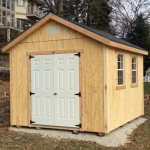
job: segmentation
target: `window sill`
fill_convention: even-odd
[[[19,7],[24,7],[26,6],[16,5]]]
[[[131,87],[132,88],[138,87],[138,84],[132,84]]]
[[[127,87],[123,85],[121,86],[116,86],[116,90],[126,89],[125,88]]]

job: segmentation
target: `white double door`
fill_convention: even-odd
[[[32,113],[31,117],[33,122],[35,123],[32,124],[45,125],[57,126],[70,127],[77,127],[76,124],[77,126],[80,122],[79,103],[79,96],[74,94],[79,94],[79,57],[74,54],[75,53],[72,53],[68,54],[62,54],[42,55],[38,55],[32,56],[31,61],[31,103]]]

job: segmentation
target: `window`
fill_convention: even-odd
[[[3,0],[2,3],[3,7],[6,7],[6,0]]]
[[[118,83],[119,87],[120,85],[124,85],[124,58],[122,54],[118,54]]]
[[[14,12],[14,0],[12,0],[11,3],[12,3],[11,8]]]
[[[136,84],[137,82],[137,58],[136,57],[132,57],[132,84]]]
[[[18,0],[18,6],[24,6],[24,1],[22,0]]]
[[[14,14],[12,14],[11,17],[11,23],[12,27],[15,27],[15,23]]]
[[[36,11],[39,11],[39,6],[36,5]]]
[[[1,15],[6,17],[6,11],[3,11],[2,13],[3,14]]]
[[[0,6],[2,3],[2,6],[8,9],[10,9],[10,0],[0,0]]]
[[[10,9],[10,0],[7,0],[7,9]]]

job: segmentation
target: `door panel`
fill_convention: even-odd
[[[72,127],[76,127],[75,125],[79,124],[80,123],[79,116],[79,96],[74,95],[78,93],[79,93],[79,57],[74,55],[73,53],[71,54],[55,54],[54,57],[54,78],[55,84],[54,82],[55,92],[57,94],[55,97],[55,125],[58,126]]]
[[[53,56],[51,55],[37,55],[32,58],[31,61],[31,92],[36,94],[34,94],[31,98],[32,100],[32,121],[36,122],[33,124],[48,125],[54,125],[54,112],[55,114],[54,105],[54,94],[53,87],[54,89],[53,80]]]
[[[74,55],[73,53],[71,54],[63,54],[43,55],[39,55],[33,56],[35,57],[31,59],[31,92],[36,94],[31,96],[32,102],[32,119],[35,123],[33,124],[44,125],[60,126],[67,127],[74,127],[79,128],[74,125],[76,125],[80,123],[79,114],[79,96],[75,95],[75,94],[79,93],[79,57]]]

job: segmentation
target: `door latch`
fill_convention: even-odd
[[[30,92],[30,96],[34,95],[35,93]]]
[[[30,120],[30,124],[36,123],[34,121]]]

